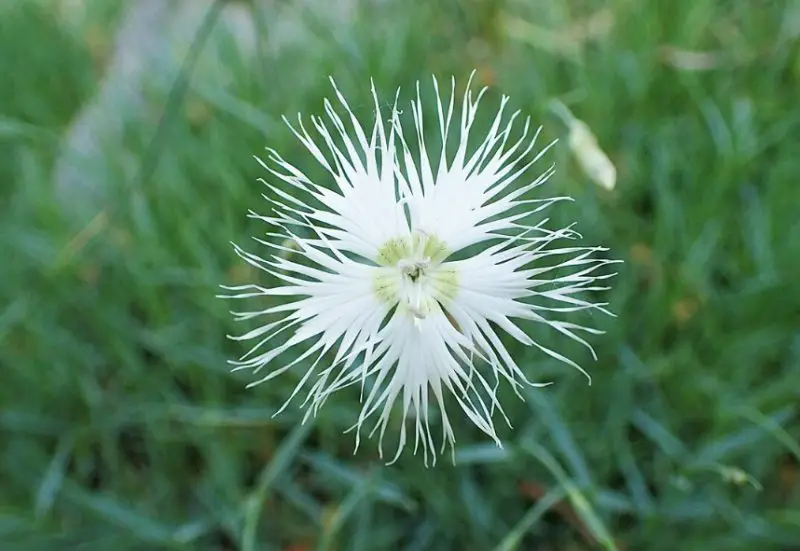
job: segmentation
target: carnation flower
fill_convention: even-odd
[[[228,298],[261,298],[266,304],[263,310],[234,313],[239,320],[263,320],[256,328],[232,339],[255,342],[249,352],[233,363],[236,369],[251,369],[261,377],[250,385],[265,383],[293,369],[300,379],[280,411],[305,388],[306,419],[317,412],[332,394],[355,384],[361,387],[361,409],[354,426],[357,448],[362,428],[373,417],[376,421],[369,435],[379,432],[379,453],[393,411],[402,413],[395,461],[409,440],[408,425],[414,430],[414,453],[421,447],[427,464],[429,453],[435,463],[437,446],[431,430],[431,410],[438,409],[442,434],[440,454],[455,444],[455,434],[445,402],[452,400],[472,423],[500,446],[494,420],[497,415],[508,421],[496,393],[503,380],[517,392],[526,385],[545,386],[530,381],[509,350],[502,334],[584,372],[574,361],[536,340],[537,323],[591,348],[579,332],[599,334],[598,330],[559,319],[561,315],[588,309],[606,312],[604,305],[581,298],[582,292],[604,290],[597,282],[614,274],[598,275],[598,269],[611,261],[593,255],[604,248],[560,245],[578,235],[570,228],[547,230],[543,210],[566,197],[536,198],[531,193],[553,175],[552,164],[531,181],[527,175],[554,143],[534,151],[541,128],[532,131],[529,118],[519,129],[519,111],[509,114],[504,96],[487,132],[476,139],[474,125],[485,87],[474,97],[469,82],[458,115],[454,79],[448,99],[443,99],[435,77],[437,143],[428,147],[419,84],[409,112],[397,109],[399,90],[387,121],[373,84],[375,120],[366,130],[332,80],[338,109],[328,99],[324,103],[326,118],[310,117],[316,136],[309,132],[300,116],[292,131],[327,174],[314,180],[271,148],[261,164],[270,173],[265,198],[272,206],[271,215],[248,214],[271,227],[266,240],[255,239],[272,253],[253,254],[235,245],[239,257],[269,275],[269,287],[255,284],[228,287]],[[525,333],[519,324],[526,323],[533,332]]]

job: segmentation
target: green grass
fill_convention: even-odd
[[[234,63],[233,86],[192,87],[167,103],[171,114],[152,148],[153,124],[128,125],[125,140],[136,162],[129,168],[120,150],[105,152],[119,174],[109,178],[107,195],[88,219],[76,219],[53,192],[51,175],[63,130],[96,88],[90,44],[60,24],[45,3],[29,1],[0,6],[0,182],[0,548],[24,551],[62,549],[169,550],[489,550],[494,549],[791,550],[800,542],[800,413],[800,186],[800,107],[800,12],[796,2],[682,0],[537,2],[476,0],[437,0],[363,8],[361,18],[384,18],[341,37],[320,26],[320,45]],[[555,222],[576,221],[587,243],[607,246],[623,263],[606,299],[618,317],[591,320],[608,334],[593,339],[599,361],[562,339],[533,335],[580,360],[594,382],[532,350],[512,348],[517,360],[534,378],[557,383],[528,393],[526,402],[503,397],[515,430],[503,432],[504,450],[493,446],[465,421],[457,421],[457,465],[444,460],[431,469],[408,452],[391,468],[377,460],[372,440],[352,456],[353,434],[342,434],[358,413],[357,393],[340,393],[313,423],[301,427],[296,406],[272,418],[294,384],[292,376],[247,391],[248,374],[230,374],[225,361],[245,351],[224,336],[237,331],[216,286],[257,276],[245,269],[229,247],[264,230],[244,218],[249,208],[265,212],[255,155],[269,144],[296,163],[308,160],[279,116],[321,112],[332,74],[360,113],[368,113],[370,77],[388,101],[398,85],[407,101],[415,80],[456,75],[461,85],[473,68],[542,124],[549,139],[564,130],[546,110],[550,98],[559,98],[591,127],[620,172],[616,190],[608,193],[588,182],[563,144],[553,156],[560,169],[545,193],[576,197],[552,212]],[[529,26],[562,30],[604,7],[613,19],[612,30],[564,56]],[[663,46],[716,52],[712,70],[692,71],[665,63]],[[206,106],[208,117],[187,117],[187,102]],[[106,8],[96,19],[118,17]]]

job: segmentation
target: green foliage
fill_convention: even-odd
[[[84,36],[59,24],[58,11],[33,1],[0,7],[0,65],[6,80],[0,95],[0,361],[0,547],[24,551],[60,549],[410,550],[485,549],[780,550],[800,541],[800,413],[800,206],[798,9],[795,2],[695,1],[389,1],[362,4],[352,33],[335,33],[308,13],[321,47],[294,46],[278,56],[260,49],[254,60],[231,59],[236,76],[230,85],[196,85],[166,101],[169,112],[154,148],[151,115],[126,128],[125,144],[136,160],[132,177],[119,152],[106,151],[119,170],[94,218],[77,222],[53,192],[52,171],[65,127],[94,91],[93,51]],[[577,221],[580,233],[625,261],[605,298],[619,317],[594,320],[608,334],[593,339],[599,362],[566,341],[553,339],[556,349],[574,354],[593,376],[592,383],[534,350],[512,348],[519,362],[537,380],[553,380],[555,385],[503,400],[515,429],[504,431],[505,448],[490,446],[467,422],[457,422],[456,466],[444,459],[431,469],[408,452],[393,467],[384,467],[368,440],[354,456],[350,427],[359,408],[357,392],[339,394],[306,426],[296,405],[272,418],[297,381],[290,376],[247,391],[248,374],[231,374],[225,362],[246,351],[224,335],[236,332],[224,302],[214,297],[219,284],[261,277],[246,270],[229,247],[265,230],[244,218],[248,209],[265,212],[257,156],[267,144],[299,164],[307,159],[279,116],[321,113],[331,74],[360,114],[370,112],[369,78],[388,102],[398,85],[407,101],[416,80],[455,75],[462,86],[472,69],[543,123],[550,138],[561,133],[558,121],[545,114],[549,99],[558,97],[589,125],[618,168],[618,187],[606,193],[582,175],[564,145],[554,156],[560,170],[545,193],[576,198],[551,212],[556,222]],[[692,51],[706,52],[701,70],[686,67]],[[272,17],[265,7],[254,7],[257,22]],[[112,24],[103,27],[111,45]]]

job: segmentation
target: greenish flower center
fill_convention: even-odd
[[[435,236],[421,231],[414,231],[410,237],[396,237],[388,240],[378,251],[376,260],[380,266],[395,266],[400,262],[415,256],[428,259],[432,262],[441,262],[450,254],[444,243]]]
[[[417,230],[411,236],[391,238],[379,249],[376,260],[380,267],[374,279],[374,291],[380,300],[407,312],[417,320],[423,319],[433,310],[437,310],[456,295],[458,290],[458,279],[456,270],[444,261],[450,253],[444,243],[435,236]]]

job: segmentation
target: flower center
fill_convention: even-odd
[[[377,296],[382,300],[398,307],[412,316],[416,326],[433,311],[440,311],[440,304],[455,296],[458,287],[456,270],[442,262],[449,255],[442,241],[433,236],[421,231],[415,231],[410,236],[390,239],[379,250],[377,260],[380,266],[376,273],[374,288]]]
[[[404,276],[408,278],[412,283],[416,283],[425,274],[425,270],[430,266],[430,259],[426,258],[418,261],[401,260],[398,264]]]
[[[398,263],[402,276],[400,298],[412,313],[416,319],[424,319],[429,311],[431,305],[427,303],[429,298],[428,279],[426,272],[429,268],[430,262],[428,258],[419,260],[402,260]]]

